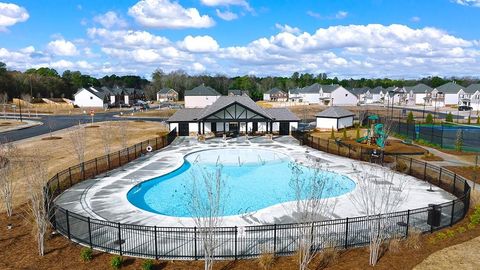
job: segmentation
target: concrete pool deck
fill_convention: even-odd
[[[118,169],[114,170],[103,176],[85,181],[67,190],[56,199],[55,203],[65,209],[75,213],[97,219],[129,224],[170,227],[192,227],[196,225],[192,218],[183,218],[160,215],[137,208],[128,201],[127,194],[130,189],[141,182],[166,174],[175,170],[183,164],[185,155],[201,150],[225,148],[240,148],[251,147],[274,150],[286,154],[294,160],[307,166],[319,161],[328,165],[329,170],[348,177],[357,183],[358,175],[358,168],[378,174],[373,178],[381,179],[380,170],[371,169],[378,166],[329,154],[304,146],[298,145],[298,141],[288,136],[284,136],[269,140],[263,137],[255,137],[248,140],[242,137],[225,141],[221,139],[212,139],[205,142],[197,142],[196,138],[179,137],[168,147],[135,160]],[[287,223],[295,222],[295,202],[287,202],[278,204],[253,212],[241,215],[223,217],[222,226],[242,226]],[[456,199],[453,195],[435,186],[435,192],[428,192],[429,184],[413,177],[396,173],[394,177],[404,177],[408,182],[408,187],[404,192],[408,193],[408,199],[399,207],[398,211],[425,207],[429,204],[440,204]],[[327,219],[332,219],[361,216],[365,215],[357,209],[348,196],[358,191],[356,187],[352,192],[328,200],[331,205],[335,205]],[[379,180],[378,184],[390,184]]]

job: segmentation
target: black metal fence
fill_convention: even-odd
[[[391,237],[406,236],[412,228],[425,232],[431,232],[454,224],[462,219],[469,209],[470,187],[465,179],[448,170],[402,156],[395,156],[395,168],[403,173],[411,175],[455,194],[458,199],[439,205],[404,211],[373,217],[357,217],[322,221],[305,224],[279,224],[241,227],[226,227],[216,228],[215,238],[217,243],[215,254],[216,258],[233,259],[255,257],[268,251],[278,255],[293,254],[297,249],[299,240],[307,227],[311,230],[314,243],[319,248],[323,248],[326,244],[344,248],[362,246],[369,242],[369,227],[380,219],[386,224],[386,231]],[[123,255],[146,257],[158,259],[198,259],[205,256],[200,227],[162,227],[125,224],[90,218],[66,210],[57,205],[53,205],[52,223],[57,231],[74,241],[93,248]],[[116,167],[120,166],[144,153],[148,145],[157,150],[166,146],[175,138],[174,132],[167,136],[144,142],[109,156],[95,159],[73,167],[59,173],[48,182],[47,189],[55,196],[79,182]],[[311,137],[303,137],[303,143],[313,148],[335,154],[361,160],[367,160],[361,149],[343,146],[329,147],[330,142]],[[426,221],[433,212],[437,213],[440,220],[438,226],[432,226]]]

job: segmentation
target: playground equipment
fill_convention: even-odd
[[[379,119],[378,115],[370,115],[368,118],[370,126],[367,130],[367,135],[356,140],[356,142],[360,143],[364,143],[365,142],[370,145],[371,144],[375,144],[381,148],[382,149],[384,149],[386,141],[388,136],[384,131],[384,125],[381,123],[375,123],[380,120]]]

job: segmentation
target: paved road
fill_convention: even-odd
[[[43,122],[44,124],[39,126],[18,130],[0,133],[0,137],[4,138],[8,141],[16,141],[24,139],[49,133],[50,131],[50,127],[52,127],[52,131],[55,131],[71,127],[79,123],[90,123],[92,118],[88,115],[57,115],[55,116],[41,116],[41,119],[37,120]],[[108,113],[102,113],[96,114],[94,118],[94,122],[111,121],[117,121],[123,118],[113,117],[119,112],[110,112]],[[157,118],[148,118],[148,121],[157,121],[159,122],[164,121],[167,119]],[[143,118],[137,118],[129,117],[128,120],[137,120]]]

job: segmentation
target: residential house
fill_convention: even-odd
[[[352,88],[347,90],[349,91],[357,97],[359,101],[359,104],[362,104],[373,103],[373,96],[369,87],[365,87],[361,88]]]
[[[404,105],[406,101],[407,92],[405,88],[403,87],[399,87],[393,86],[385,89],[384,102],[384,104],[389,105],[393,105],[391,104],[398,105]]]
[[[334,106],[353,106],[358,105],[359,101],[358,97],[348,90],[341,86],[336,84],[330,85],[322,85],[320,93],[320,98],[321,104],[325,105]]]
[[[110,103],[111,105],[120,106],[126,106],[134,104],[137,100],[146,100],[145,96],[144,91],[140,89],[130,88],[125,88],[117,86],[116,86],[111,89],[104,87],[104,91],[109,93],[110,97]]]
[[[286,108],[263,108],[259,106],[249,97],[245,95],[238,96],[231,95],[227,96],[220,96],[213,103],[202,108],[187,108],[179,110],[166,121],[169,123],[170,130],[176,129],[179,136],[185,136],[201,134],[211,134],[215,135],[228,134],[241,134],[276,133],[280,135],[288,135],[293,131],[298,128],[298,123],[300,119]]]
[[[169,88],[161,88],[157,93],[157,101],[160,102],[173,102],[178,101],[178,92],[173,89]]]
[[[208,106],[213,104],[221,95],[217,91],[210,87],[206,86],[202,83],[202,84],[192,89],[185,92],[185,108],[204,108]]]
[[[436,94],[442,95],[443,93],[444,100],[443,104],[446,105],[458,105],[462,104],[463,100],[469,100],[470,96],[469,94],[465,92],[466,88],[460,85],[455,82],[449,82],[436,88]],[[432,91],[433,95],[434,91]]]
[[[263,94],[263,100],[268,101],[280,101],[284,102],[288,100],[288,93],[278,88],[272,88]]]
[[[100,88],[90,87],[85,88],[80,88],[74,95],[74,105],[81,107],[89,107],[104,108],[109,101],[109,92],[105,91]]]
[[[424,105],[430,105],[431,103],[431,94],[432,90],[434,89],[424,84],[421,83],[414,86],[406,87],[403,88],[406,90],[405,103],[407,105],[415,105],[419,104]]]
[[[476,83],[478,84],[473,84],[467,87],[465,91],[470,95],[470,98],[468,103],[467,104],[463,103],[462,105],[472,106],[473,110],[480,110],[480,84]]]
[[[376,86],[378,87],[372,88],[370,92],[372,96],[371,103],[383,103],[384,101],[385,96],[386,92],[385,93],[386,89],[381,86]]]
[[[228,90],[228,95],[231,96],[240,96],[245,95],[249,96],[249,91],[245,90],[242,90],[235,89],[231,90]]]

